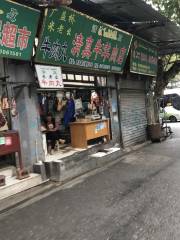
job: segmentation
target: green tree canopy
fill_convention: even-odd
[[[152,5],[157,9],[164,15],[168,18],[180,25],[180,0],[146,0],[146,2],[154,4]]]
[[[179,54],[171,54],[173,55],[163,56],[158,62],[158,71],[154,92],[155,90],[155,96],[157,97],[161,96],[162,92],[168,84],[169,82],[173,81],[173,80],[178,73],[179,75],[180,69],[180,58]],[[173,21],[178,25],[180,25],[180,0],[143,0],[146,2],[152,4],[153,7],[161,13],[161,14],[165,16],[169,19]]]

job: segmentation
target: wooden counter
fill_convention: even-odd
[[[77,148],[87,148],[88,145],[87,142],[89,140],[95,139],[101,137],[106,137],[107,141],[111,140],[110,139],[109,120],[110,119],[106,119],[104,120],[98,120],[85,122],[81,122],[77,121],[77,122],[70,123],[71,141],[71,143],[72,147]]]

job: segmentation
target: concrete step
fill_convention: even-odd
[[[4,199],[11,196],[24,191],[31,188],[39,185],[43,183],[41,176],[41,175],[33,173],[31,173],[29,177],[22,180],[15,179],[17,178],[15,177],[7,177],[6,180],[6,185],[1,187],[0,188],[0,200]]]
[[[45,162],[45,167],[47,176],[53,181],[62,182],[69,180],[85,173],[94,169],[101,167],[110,162],[112,162],[122,155],[122,151],[121,153],[120,148],[115,147],[117,148],[110,147],[103,150],[99,150],[95,153],[93,153],[89,152],[91,154],[87,154],[88,152],[84,152],[76,154],[67,158],[59,160],[55,160],[50,162]]]
[[[9,178],[10,177],[15,176],[16,172],[16,168],[13,166],[9,166],[5,167],[4,166],[1,170],[0,168],[0,175],[3,175]]]
[[[111,146],[109,145],[99,146],[96,148],[89,149],[86,151],[80,152],[66,158],[64,158],[57,160],[47,162],[43,163],[45,164],[46,173],[49,179],[53,181],[61,182],[62,183],[77,177],[95,169],[103,167],[106,165],[112,164],[122,157],[123,156],[131,152],[139,149],[151,143],[147,141],[141,144],[136,145],[125,149],[121,149],[117,146],[119,145]]]
[[[104,151],[100,151],[95,154],[93,154],[91,155],[91,159],[98,159],[96,160],[97,166],[97,167],[101,167],[108,163],[112,162],[121,156],[122,156],[122,152],[120,148],[116,147],[111,147],[113,148],[104,149]]]

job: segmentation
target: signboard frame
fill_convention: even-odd
[[[45,16],[38,46],[35,57],[35,62],[40,63],[74,67],[77,67],[92,70],[97,70],[103,72],[107,72],[122,73],[125,65],[130,48],[133,35],[124,31],[104,23],[103,23],[96,19],[86,15],[68,7],[61,7],[58,11],[60,19],[63,19],[63,13],[67,12],[69,23],[60,24],[56,24],[57,20],[57,10],[48,9],[45,13]],[[46,48],[49,40],[49,44],[56,44],[57,48],[59,43],[59,45],[67,44],[67,60],[63,61],[61,55],[61,59],[57,61],[53,59],[52,54],[45,50],[45,46]],[[104,50],[108,48],[108,43],[112,44],[111,48],[112,52],[107,53],[110,59],[115,62],[119,59],[119,64],[107,64],[108,60],[107,61],[105,54],[101,62],[100,60],[103,54],[104,53],[98,55],[98,42],[100,46],[101,42]],[[82,36],[84,41],[79,52],[75,51],[77,50],[77,41],[81,41],[82,45]],[[68,41],[68,26],[71,26],[72,24],[73,28],[71,28],[73,37],[70,36]],[[77,16],[77,22],[81,24],[83,19],[83,25],[81,29],[79,26],[74,27],[73,24],[78,24],[75,22]],[[61,33],[66,29],[66,37]],[[49,45],[51,50],[55,45]],[[88,51],[90,47],[93,52],[90,53]],[[59,31],[59,37],[57,37],[58,33],[54,31]],[[113,57],[112,51],[114,54],[114,60]],[[92,28],[88,28],[89,25]],[[88,56],[88,52],[90,55],[90,57]],[[59,57],[56,55],[57,59]],[[102,34],[101,36],[98,34]]]
[[[155,77],[157,76],[157,63],[158,57],[157,46],[139,37],[135,36],[133,36],[130,53],[130,72],[138,74],[150,76]],[[140,69],[138,71],[138,67],[140,67],[140,66],[145,69],[148,69],[149,67],[149,71],[147,71]],[[135,52],[136,49],[140,49],[139,50]]]
[[[30,60],[32,56],[33,52],[34,41],[36,36],[39,20],[40,15],[40,11],[18,3],[8,0],[1,0],[0,13],[0,56],[6,58],[18,59],[23,60]],[[31,19],[31,21],[28,20]]]
[[[35,67],[39,84],[40,88],[45,89],[60,89],[64,88],[63,79],[62,70],[60,66],[45,65],[35,64]],[[45,77],[48,75],[50,77]]]

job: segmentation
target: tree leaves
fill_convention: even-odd
[[[164,88],[168,85],[169,82],[173,81],[174,77],[180,72],[180,58],[179,54],[172,54],[174,55],[169,55],[159,58],[158,65],[158,72],[156,80],[155,91],[155,97],[160,97]],[[180,25],[180,0],[143,0],[148,3],[152,4],[153,7],[169,19],[173,21],[177,24]]]
[[[150,3],[164,15],[168,18],[180,25],[180,0],[144,0],[148,3]]]

